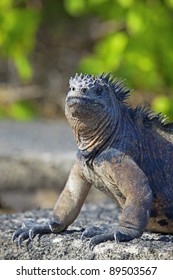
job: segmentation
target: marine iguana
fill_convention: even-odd
[[[13,240],[18,239],[19,247],[24,239],[29,243],[37,234],[59,233],[65,230],[75,220],[79,213],[87,195],[92,185],[111,197],[123,209],[119,220],[119,226],[115,232],[104,232],[99,230],[94,227],[85,230],[82,235],[82,239],[88,236],[92,237],[89,244],[92,249],[96,244],[110,240],[115,240],[118,242],[129,241],[135,238],[139,238],[146,229],[154,232],[173,233],[173,123],[169,122],[160,114],[156,114],[145,107],[138,106],[134,109],[127,105],[126,100],[130,93],[130,91],[123,82],[110,76],[104,73],[97,76],[78,74],[69,80],[70,90],[67,95],[65,109],[66,116],[72,128],[78,147],[76,159],[71,171],[65,187],[57,201],[54,210],[54,217],[45,224],[25,223],[23,228],[16,231],[13,236]]]

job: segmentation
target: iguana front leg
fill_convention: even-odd
[[[84,180],[81,174],[80,169],[77,161],[73,167],[71,171],[67,182],[65,187],[57,201],[57,202],[54,208],[54,213],[53,218],[46,223],[42,224],[39,224],[35,222],[28,221],[24,222],[23,226],[13,234],[13,241],[18,238],[18,242],[19,248],[23,240],[28,240],[27,245],[37,234],[41,235],[43,234],[58,233],[64,231],[74,221],[78,215],[88,193],[91,186],[88,182]]]
[[[121,215],[119,219],[119,227],[115,235],[115,239],[118,241],[128,241],[140,237],[146,228],[149,218],[149,213],[151,208],[152,202],[152,192],[148,182],[148,180],[145,174],[131,158],[126,156],[119,162],[115,162],[112,166],[113,177],[119,189],[122,193],[126,199],[122,211]]]
[[[147,225],[149,217],[149,211],[151,207],[152,201],[152,192],[149,186],[147,177],[144,173],[130,157],[124,156],[116,156],[112,157],[109,153],[110,160],[103,160],[98,169],[97,168],[98,173],[107,186],[112,194],[114,195],[115,199],[119,201],[122,208],[122,212],[119,221],[119,225],[115,232],[112,231],[107,233],[102,231],[99,233],[98,229],[96,230],[92,227],[83,232],[82,237],[92,237],[90,241],[90,246],[91,248],[100,243],[110,240],[114,240],[114,239],[118,242],[129,241],[133,239],[141,236]],[[122,196],[118,196],[120,192]],[[102,169],[104,172],[100,173]],[[124,199],[122,201],[122,197],[123,195]]]

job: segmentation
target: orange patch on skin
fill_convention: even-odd
[[[153,232],[168,233],[172,234],[173,232],[173,222],[172,220],[168,220],[168,218],[164,216],[158,216],[154,218],[150,218],[149,221],[149,222],[146,229]]]

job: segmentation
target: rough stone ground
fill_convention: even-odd
[[[15,230],[21,226],[22,221],[28,219],[33,219],[43,223],[47,218],[51,216],[51,210],[33,210],[35,211],[8,215],[0,215],[0,222],[1,226],[0,235],[0,259],[29,259],[40,260],[44,259],[79,260],[90,260],[107,259],[111,260],[118,259],[144,259],[149,260],[162,259],[166,260],[169,259],[173,260],[173,236],[150,233],[144,233],[141,238],[125,243],[117,244],[114,242],[108,242],[97,245],[92,251],[88,248],[89,241],[81,241],[80,237],[85,227],[93,225],[98,226],[102,224],[116,227],[117,223],[117,214],[118,212],[114,204],[110,202],[111,203],[99,204],[85,204],[80,214],[74,223],[69,227],[67,231],[62,234],[43,235],[39,243],[37,236],[29,246],[28,251],[24,242],[21,249],[16,246],[16,242],[12,243],[11,238]]]

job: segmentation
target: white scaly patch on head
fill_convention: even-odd
[[[95,86],[95,83],[98,82],[101,84],[103,84],[103,81],[102,80],[97,78],[92,75],[84,74],[86,75],[82,74],[76,74],[74,78],[71,77],[69,81],[69,84],[70,88],[75,88],[75,89],[80,91],[82,89],[87,88],[85,89],[90,89]]]

